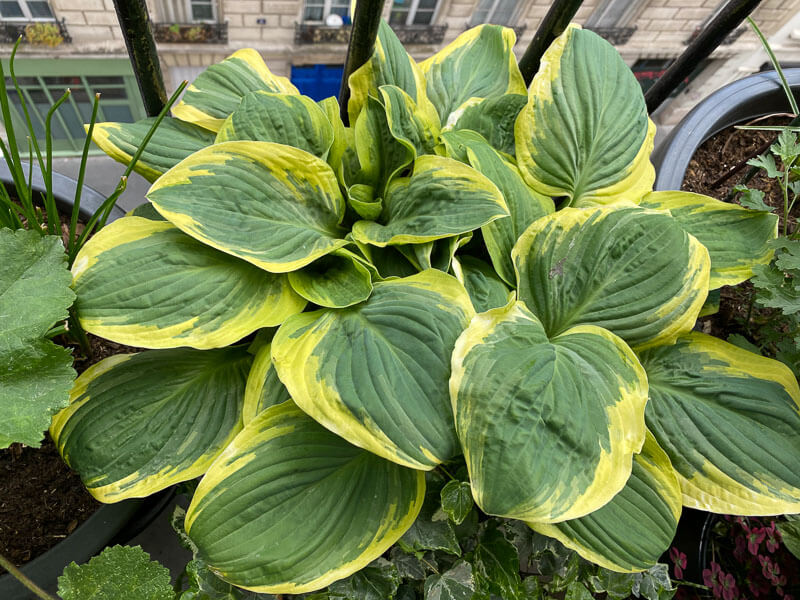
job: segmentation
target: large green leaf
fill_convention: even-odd
[[[391,28],[385,21],[381,20],[373,53],[368,61],[351,74],[349,79],[350,95],[348,106],[349,121],[352,126],[367,103],[367,97],[379,98],[379,87],[386,85],[393,85],[398,87],[409,95],[421,111],[427,114],[431,117],[435,116],[436,110],[427,97],[425,79],[417,64],[406,51]]]
[[[271,142],[235,141],[217,144],[194,153],[163,176],[153,185],[147,195],[158,211],[180,229],[202,242],[272,272],[293,271],[346,244],[340,224],[346,208],[334,173],[326,162],[302,150]]]
[[[456,279],[439,271],[429,270],[414,276],[377,283],[368,301],[347,309],[315,311],[294,316],[283,324],[273,340],[272,355],[276,370],[297,404],[314,419],[354,444],[400,464],[427,470],[457,454],[458,444],[454,431],[447,384],[450,374],[450,358],[455,341],[474,313],[466,292]]]
[[[568,208],[535,221],[518,240],[512,255],[517,272],[519,298],[540,318],[550,337],[578,323],[594,324],[613,331],[636,349],[672,342],[680,334],[692,328],[708,292],[709,258],[707,250],[667,214],[630,207],[621,208],[600,207],[591,209]]]
[[[652,189],[655,173],[649,160],[656,128],[649,120],[639,84],[614,47],[596,34],[573,25],[554,41],[542,57],[540,68],[529,88],[529,101],[515,122],[516,154],[522,174],[531,187],[548,196],[567,196],[572,207],[614,203],[622,198],[635,202]]]
[[[290,399],[288,391],[279,379],[271,358],[271,344],[264,344],[257,350],[246,384],[242,414],[244,425],[248,424],[259,414],[271,406],[277,405]]]
[[[133,170],[151,182],[155,181],[158,177],[194,152],[210,145],[214,142],[214,134],[205,128],[166,116],[161,122],[150,139]],[[114,122],[97,123],[93,129],[92,140],[108,155],[122,164],[128,165],[155,121],[156,117],[150,117],[134,123]]]
[[[451,125],[446,129],[459,130],[470,130],[478,133],[488,141],[495,149],[511,156],[515,155],[515,123],[519,113],[527,102],[527,95],[513,93],[509,93],[501,96],[481,99],[475,98],[467,101],[451,118]]]
[[[621,339],[606,330],[590,325],[579,325],[549,339],[540,321],[520,302],[476,315],[455,346],[450,387],[457,431],[467,463],[475,501],[486,513],[530,521],[555,522],[581,517],[603,506],[624,486],[630,475],[632,455],[640,450],[645,438],[644,407],[647,397],[647,377],[635,355]]]
[[[217,131],[225,120],[238,106],[244,96],[250,92],[260,90],[279,93],[298,94],[296,87],[286,78],[273,75],[267,67],[260,55],[255,49],[240,49],[224,60],[207,68],[186,89],[181,100],[172,110],[174,116],[213,131]]]
[[[424,154],[433,154],[440,128],[440,124],[434,115],[429,115],[419,109],[413,99],[399,87],[391,85],[383,85],[379,90],[386,113],[389,129],[394,137],[414,152],[414,158]]]
[[[325,113],[312,99],[302,95],[257,91],[246,94],[238,107],[223,123],[216,137],[216,142],[243,140],[274,142],[298,148],[325,160],[333,141],[333,128]]]
[[[648,431],[642,452],[634,456],[632,474],[624,488],[602,508],[581,518],[554,524],[529,523],[534,530],[557,539],[566,546],[576,551],[584,558],[611,570],[621,572],[632,572],[645,570],[655,565],[660,557],[669,547],[675,535],[678,519],[681,513],[681,495],[677,477],[667,456]]]
[[[709,251],[711,262],[710,289],[716,289],[724,285],[735,285],[752,277],[754,264],[769,264],[774,252],[768,241],[777,237],[778,219],[777,215],[759,211],[748,210],[736,204],[723,202],[704,195],[677,191],[651,192],[645,196],[640,205],[647,208],[667,210],[687,232],[696,237]]]
[[[163,348],[187,346],[203,349],[226,346],[262,327],[278,325],[291,315],[301,312],[307,302],[292,290],[286,275],[269,273],[247,262],[203,244],[185,234],[168,222],[149,220],[132,216],[117,220],[96,234],[80,251],[73,266],[74,288],[79,296],[76,306],[81,325],[88,331],[123,344],[148,348]]]
[[[71,404],[54,417],[50,432],[65,462],[79,473],[84,484],[93,496],[103,502],[116,502],[126,498],[146,496],[176,483],[192,479],[202,474],[242,427],[242,400],[252,357],[243,346],[204,351],[190,349],[158,350],[107,358],[86,370],[76,381],[70,397]]]
[[[423,473],[402,467],[354,446],[320,426],[290,402],[268,408],[248,424],[208,471],[199,485],[186,516],[186,531],[198,548],[199,556],[224,580],[254,591],[281,594],[313,591],[360,570],[388,549],[412,523],[419,512],[426,488]]]
[[[369,270],[358,256],[344,249],[340,249],[317,260],[300,270],[289,273],[288,277],[292,287],[300,296],[322,307],[335,308],[343,308],[366,300],[372,292],[371,274]]]
[[[43,236],[36,231],[0,229],[0,338],[0,364],[4,365],[0,373],[0,449],[16,442],[38,447],[53,414],[68,404],[69,390],[75,375],[70,352],[42,338],[56,322],[67,317],[69,307],[76,295],[69,289],[70,278],[63,246],[58,236]]]
[[[650,383],[650,397],[646,413],[647,425],[669,457],[680,481],[684,505],[714,512],[744,515],[763,515],[800,512],[800,473],[796,468],[800,461],[800,389],[789,368],[777,361],[761,357],[711,336],[693,332],[678,339],[675,345],[652,349],[640,355]]]
[[[409,243],[423,243],[446,237],[466,233],[508,214],[506,203],[496,186],[486,177],[477,171],[450,158],[430,155],[425,155],[415,159],[413,176],[395,179],[389,187],[384,202],[383,212],[378,221],[358,221],[353,227],[353,237],[359,242],[382,246]]]
[[[447,46],[420,64],[427,81],[427,93],[437,110],[442,124],[449,124],[450,116],[471,98],[491,98],[509,94],[525,94],[525,85],[512,49],[516,40],[513,30],[495,25],[480,25],[461,34]]]

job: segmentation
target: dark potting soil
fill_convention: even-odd
[[[721,181],[724,175],[754,156],[756,152],[766,144],[774,142],[779,132],[769,131],[743,130],[729,127],[709,138],[696,151],[687,168],[681,189],[710,196],[725,201],[733,188],[751,168],[747,164],[731,176]],[[745,282],[736,286],[725,286],[721,289],[719,313],[701,319],[702,330],[725,340],[730,333],[745,333],[747,319],[755,317],[768,318],[772,310],[759,308],[751,303],[754,289],[751,283]],[[783,228],[783,197],[779,186],[775,180],[768,178],[761,169],[747,184],[748,188],[761,190],[764,194],[764,202],[773,208],[780,218],[779,231]],[[747,122],[742,125],[782,125],[788,123],[789,117],[782,115],[776,115]],[[800,204],[793,209],[789,219],[790,232],[796,227]]]

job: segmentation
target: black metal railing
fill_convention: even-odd
[[[224,44],[228,43],[228,21],[221,23],[153,23],[153,32],[155,41],[161,43],[191,43]]]
[[[448,25],[390,25],[400,41],[404,44],[438,44],[443,41]]]
[[[720,45],[730,45],[736,41],[741,36],[743,32],[747,30],[747,26],[740,26],[735,29],[724,38],[720,43]],[[687,45],[691,44],[701,33],[704,29],[705,25],[696,28],[688,38],[683,42]]]
[[[635,26],[630,27],[587,27],[585,28],[592,31],[608,41],[613,45],[618,46],[626,44],[637,29]]]
[[[62,43],[71,43],[72,39],[67,29],[65,19],[60,20],[44,21],[0,21],[0,44],[13,44],[21,37],[24,42],[36,45],[58,46]]]
[[[351,25],[333,26],[306,23],[300,24],[296,23],[294,40],[297,45],[324,43],[322,44],[347,44],[350,38],[351,30]]]

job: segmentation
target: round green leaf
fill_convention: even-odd
[[[674,341],[677,336],[693,327],[708,292],[709,258],[707,250],[667,214],[630,207],[621,208],[600,207],[591,209],[567,208],[535,221],[516,242],[512,256],[518,276],[518,296],[542,322],[549,336],[555,335],[576,324],[585,323],[603,327],[618,335],[637,350]]]
[[[678,191],[651,192],[645,196],[640,206],[658,210],[668,210],[685,231],[696,237],[708,249],[711,262],[709,289],[716,289],[725,285],[735,285],[752,277],[754,265],[769,263],[774,253],[768,241],[777,238],[778,224],[777,215],[759,211],[748,210],[736,204],[720,201],[704,195]]]
[[[320,426],[289,401],[260,413],[237,437],[210,468],[199,485],[186,515],[186,531],[198,548],[199,555],[223,580],[259,593],[298,594],[320,589],[361,569],[385,552],[412,524],[421,507],[425,491],[424,473],[401,467],[354,446]]]
[[[147,196],[162,215],[187,234],[210,246],[243,259],[271,272],[286,272],[298,269],[346,244],[339,224],[343,218],[345,206],[335,175],[327,163],[302,150],[271,142],[236,141],[220,143],[196,152],[161,177],[151,188]]]
[[[368,268],[352,253],[345,250],[338,250],[317,260],[300,270],[289,273],[288,277],[292,287],[300,296],[320,306],[331,308],[343,308],[366,300],[372,292],[371,274]]]
[[[550,45],[541,60],[541,65],[529,88],[528,101],[515,124],[516,154],[521,172],[530,186],[546,196],[568,196],[571,206],[588,206],[613,203],[623,199],[635,202],[652,189],[656,173],[649,160],[656,128],[648,118],[645,102],[638,82],[615,48],[596,34],[572,25]]]
[[[129,216],[118,220],[99,231],[80,251],[73,266],[73,287],[78,295],[76,309],[82,326],[88,331],[119,343],[148,348],[166,348],[188,346],[203,349],[226,346],[262,327],[278,325],[290,316],[303,310],[306,302],[292,290],[286,275],[269,273],[249,263],[205,245],[186,235],[170,223]]]
[[[325,159],[333,141],[333,129],[325,113],[310,97],[298,95],[257,91],[246,94],[238,107],[223,123],[216,137],[216,143],[228,141],[245,140],[273,142],[295,147]]]
[[[192,479],[202,474],[242,427],[241,410],[245,384],[252,358],[243,346],[205,351],[189,349],[159,350],[110,357],[87,369],[76,381],[70,396],[71,404],[54,417],[50,432],[65,462],[78,473],[90,493],[101,502],[115,502],[128,498],[147,496],[176,483]]]
[[[470,484],[467,482],[452,480],[445,485],[440,492],[442,509],[446,512],[452,521],[457,525],[462,523],[472,509],[474,503],[472,497]]]
[[[634,455],[632,474],[624,488],[603,507],[581,518],[554,524],[528,523],[534,530],[556,539],[588,560],[605,568],[619,572],[634,572],[648,569],[656,564],[659,558],[669,547],[674,537],[681,512],[681,495],[677,477],[667,456],[648,431],[641,453]]]
[[[464,452],[476,502],[486,513],[529,521],[556,522],[580,517],[601,507],[623,488],[631,473],[632,454],[640,450],[644,440],[644,406],[647,399],[647,378],[635,355],[621,339],[606,330],[590,325],[577,326],[549,339],[540,321],[519,301],[475,316],[455,345],[450,387],[457,432]]]
[[[428,270],[414,276],[377,283],[368,301],[346,309],[323,310],[296,315],[283,324],[273,340],[272,353],[275,368],[296,403],[318,422],[354,444],[400,464],[427,470],[458,453],[448,393],[448,380],[450,376],[450,358],[455,341],[474,313],[466,292],[456,279],[439,271]]]
[[[650,383],[650,397],[646,413],[647,425],[669,457],[678,474],[684,505],[713,512],[743,515],[768,515],[800,512],[800,474],[797,469],[800,459],[800,389],[791,371],[780,362],[762,357],[707,335],[693,332],[678,339],[677,344],[652,349],[640,355]]]

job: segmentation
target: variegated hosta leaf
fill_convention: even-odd
[[[71,405],[54,416],[50,431],[58,449],[68,465],[79,473],[84,484],[93,496],[103,502],[115,502],[128,498],[147,496],[176,483],[193,479],[205,472],[217,456],[230,442],[242,427],[241,411],[246,379],[252,359],[245,346],[203,351],[190,349],[158,350],[110,357],[87,369],[76,381],[70,396]]]
[[[243,422],[246,426],[259,414],[271,406],[280,404],[290,399],[288,391],[279,379],[271,358],[271,344],[264,344],[257,350],[246,384],[242,414]]]
[[[186,89],[181,101],[172,109],[173,116],[216,132],[224,121],[238,106],[244,96],[250,92],[260,90],[280,93],[299,94],[297,88],[286,78],[273,75],[257,51],[249,48],[238,50],[224,60],[207,68]]]
[[[413,151],[414,158],[426,154],[433,154],[440,128],[440,124],[435,114],[429,115],[419,110],[413,99],[399,87],[391,85],[383,85],[379,90],[383,104],[385,108],[388,125],[392,135],[399,141]]]
[[[512,256],[518,276],[518,296],[539,317],[550,337],[576,324],[594,324],[612,331],[637,350],[652,346],[671,343],[676,337],[692,328],[708,292],[709,262],[708,251],[669,215],[633,207],[617,208],[600,207],[592,209],[567,208],[535,221],[522,235],[513,249]]]
[[[645,570],[655,565],[660,557],[669,547],[674,537],[681,512],[681,493],[677,478],[667,456],[648,431],[642,451],[634,456],[631,476],[624,488],[602,508],[581,518],[554,524],[528,523],[534,530],[556,539],[588,560],[610,570],[621,572],[633,572]]]
[[[273,341],[272,354],[276,370],[297,404],[318,422],[354,444],[402,465],[428,470],[457,454],[458,450],[448,395],[448,380],[450,376],[450,358],[455,341],[474,313],[465,289],[455,278],[434,269],[412,276],[376,284],[368,301],[347,309],[315,311],[296,315],[281,326]]]
[[[725,285],[734,285],[753,277],[752,267],[757,264],[768,264],[774,255],[768,241],[777,237],[778,216],[770,213],[746,209],[736,204],[724,202],[703,195],[679,191],[663,191],[648,193],[641,202],[641,206],[654,209],[667,209],[686,231],[697,238],[708,249],[711,260],[710,289],[716,289]]]
[[[464,130],[475,131],[481,135],[497,150],[512,156],[515,154],[515,138],[514,133],[517,116],[527,102],[527,95],[523,94],[510,93],[497,97],[480,99],[476,98],[468,100],[451,117],[451,125],[446,129],[455,131]]]
[[[458,109],[471,98],[491,98],[509,94],[526,94],[525,85],[512,49],[517,39],[513,30],[495,25],[481,25],[465,32],[436,54],[419,64],[427,81],[427,94],[437,109],[441,123],[450,125],[450,118],[454,112],[459,117]]]
[[[357,241],[378,246],[394,245],[408,243],[422,243],[471,231],[494,220],[508,215],[507,206],[499,190],[489,179],[475,170],[450,158],[425,154],[415,160],[412,177],[395,179],[388,188],[384,203],[384,209],[379,222],[359,221],[354,224],[352,234]]]
[[[371,273],[356,255],[346,250],[342,249],[320,258],[302,269],[288,274],[290,284],[299,295],[317,305],[330,308],[343,308],[366,300],[372,292]]]
[[[320,426],[290,402],[268,408],[248,424],[212,466],[199,485],[186,515],[186,531],[198,548],[199,557],[223,580],[259,593],[296,594],[314,591],[356,572],[386,551],[413,523],[424,500],[425,484],[423,473],[399,466],[354,446]]]
[[[343,165],[342,163],[346,149],[348,145],[354,146],[352,129],[345,127],[340,114],[340,107],[337,99],[333,97],[329,97],[317,103],[320,108],[325,114],[331,126],[332,136],[332,141],[329,152],[327,156],[327,161],[334,171],[342,185],[346,185],[343,175]]]
[[[506,285],[497,275],[493,268],[488,264],[481,260],[471,256],[460,256],[453,262],[453,270],[456,276],[464,286],[469,295],[476,312],[484,312],[491,309],[505,306],[508,302],[510,291]]]
[[[283,144],[304,150],[325,160],[333,141],[333,128],[325,113],[312,99],[301,95],[257,91],[246,94],[238,107],[222,124],[216,136],[216,143],[228,141],[245,140],[273,142]]]
[[[354,184],[347,189],[347,202],[354,212],[363,219],[370,220],[377,219],[381,214],[383,207],[383,203],[381,197],[375,198],[375,190],[373,186],[366,184]]]
[[[165,117],[154,132],[133,170],[151,182],[155,181],[158,177],[194,152],[210,145],[214,142],[214,134],[205,128],[169,117]],[[96,123],[91,137],[95,144],[108,155],[120,163],[128,165],[157,118],[151,117],[132,123],[114,122]]]
[[[188,236],[167,221],[156,221],[130,216],[117,220],[94,235],[78,254],[73,266],[73,288],[79,296],[75,306],[82,326],[89,332],[123,344],[149,348],[171,348],[185,346],[203,349],[228,346],[259,328],[278,325],[291,315],[301,312],[307,302],[292,290],[286,275],[269,273],[235,257],[205,245]]]
[[[451,264],[457,250],[472,239],[472,232],[458,236],[454,236],[420,244],[408,244],[395,247],[420,271],[433,268],[446,273],[450,271]]]
[[[405,277],[417,274],[419,269],[407,256],[400,251],[398,246],[393,246],[379,247],[367,244],[362,244],[356,241],[357,246],[377,271],[378,275],[377,279],[386,279],[394,277]]]
[[[463,130],[448,130],[441,133],[440,138],[440,143],[437,154],[447,156],[465,164],[469,164],[469,158],[466,150],[473,145],[482,145],[487,143],[486,139],[480,134],[474,131],[465,129]]]
[[[378,100],[369,97],[355,124],[355,146],[361,170],[356,175],[359,183],[367,184],[374,188],[377,198],[381,198],[386,187],[397,174],[412,163],[414,156],[413,148],[395,138],[390,129],[385,107]]]
[[[296,270],[345,245],[344,231],[338,226],[344,215],[345,205],[334,173],[326,162],[302,150],[271,142],[235,141],[217,144],[197,152],[163,175],[150,189],[147,196],[161,214],[186,233],[204,243],[245,260],[265,270],[278,273]]]
[[[762,357],[710,336],[694,332],[678,339],[675,345],[651,349],[640,356],[650,383],[650,399],[647,405],[646,418],[648,426],[669,457],[679,477],[684,505],[713,512],[743,515],[768,515],[800,512],[800,473],[796,467],[800,462],[800,390],[791,371],[780,362]]]
[[[379,88],[384,85],[394,85],[406,92],[416,103],[419,110],[433,118],[436,111],[427,96],[424,76],[416,62],[406,51],[391,28],[385,21],[381,20],[373,53],[367,62],[352,73],[348,81],[351,93],[348,105],[349,124],[354,125],[358,116],[367,103],[367,97],[379,98]]]
[[[479,143],[462,140],[466,147],[469,164],[490,179],[502,193],[510,212],[510,218],[496,220],[482,227],[481,231],[495,270],[509,285],[514,285],[516,278],[511,257],[511,251],[518,238],[532,222],[541,217],[553,213],[555,209],[553,200],[537,193],[525,183],[516,166],[505,160],[490,146],[484,142]]]
[[[571,206],[588,206],[613,203],[623,199],[635,202],[652,189],[655,173],[649,158],[653,145],[655,126],[649,119],[639,84],[614,47],[593,32],[579,29],[572,24],[546,51],[528,92],[529,100],[517,119],[515,129],[517,161],[524,177],[530,186],[546,196],[568,196]]]
[[[580,517],[600,508],[622,489],[631,474],[632,454],[640,451],[645,436],[644,407],[647,397],[647,377],[632,350],[619,338],[603,328],[582,324],[549,339],[541,323],[520,301],[475,316],[454,347],[450,388],[457,432],[462,445],[476,503],[489,514],[529,521],[557,522]]]

